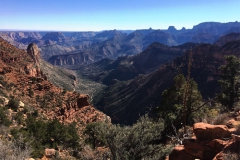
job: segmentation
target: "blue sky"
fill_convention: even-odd
[[[151,27],[154,29],[166,29],[171,25],[175,26],[178,30],[183,27],[190,28],[202,22],[212,21],[217,22],[229,22],[240,21],[240,0],[0,0],[0,29],[38,30],[72,31],[94,31],[118,29],[126,30],[145,29]]]

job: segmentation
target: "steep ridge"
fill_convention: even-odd
[[[140,74],[146,74],[151,72],[157,69],[161,65],[172,60],[177,57],[183,55],[186,50],[197,45],[193,43],[187,43],[183,45],[170,47],[166,45],[161,44],[156,42],[150,45],[147,49],[142,52],[138,54],[133,56],[119,57],[117,60],[113,61],[106,59],[86,66],[82,66],[78,69],[78,73],[83,75],[88,78],[96,81],[100,81],[107,85],[111,84],[114,79],[122,81],[129,80],[134,78]]]
[[[232,33],[234,32],[230,33],[226,35],[219,38],[214,44],[221,46],[227,43],[227,42],[239,40],[240,38],[240,33]]]
[[[1,95],[8,98],[14,97],[20,100],[27,106],[32,106],[28,108],[31,111],[37,110],[40,116],[45,118],[43,119],[57,119],[62,122],[66,123],[70,123],[74,121],[82,122],[78,124],[81,129],[83,124],[95,121],[99,121],[109,119],[106,115],[97,110],[88,102],[89,96],[75,92],[64,91],[63,89],[57,87],[51,83],[48,79],[46,74],[42,71],[41,66],[42,65],[39,52],[37,45],[32,43],[28,47],[27,52],[23,50],[18,49],[7,42],[0,38],[0,59]]]
[[[121,123],[130,124],[136,121],[139,117],[139,116],[151,111],[151,109],[159,105],[161,99],[161,95],[163,91],[171,86],[173,82],[173,77],[177,75],[180,71],[186,75],[189,56],[189,51],[187,51],[185,55],[177,58],[173,61],[171,63],[167,63],[163,65],[157,70],[147,75],[140,75],[134,79],[129,81],[122,82],[116,81],[97,96],[96,97],[96,106],[103,111],[109,115],[110,115],[114,122]],[[218,92],[219,88],[217,81],[219,75],[218,68],[220,65],[224,64],[224,56],[232,54],[239,56],[240,52],[240,40],[237,41],[229,42],[222,47],[214,45],[206,44],[202,44],[197,46],[192,49],[193,64],[191,68],[191,77],[198,83],[200,91],[205,99],[212,97]]]

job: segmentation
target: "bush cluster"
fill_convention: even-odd
[[[143,117],[138,120],[138,122],[132,126],[125,126],[115,125],[104,123],[92,123],[87,125],[84,133],[87,137],[85,142],[90,144],[93,148],[99,146],[103,145],[109,147],[110,153],[110,158],[116,160],[130,159],[134,160],[143,159],[159,159],[164,158],[170,149],[168,147],[155,143],[155,139],[156,140],[161,138],[161,132],[164,127],[162,121],[155,122],[151,119],[147,117]]]

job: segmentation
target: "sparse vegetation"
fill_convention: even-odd
[[[80,149],[79,136],[76,129],[75,123],[73,123],[69,125],[64,125],[60,123],[60,122],[56,120],[48,121],[46,122],[42,120],[38,120],[37,121],[35,117],[29,115],[29,116],[26,120],[26,127],[24,128],[11,130],[11,134],[13,135],[15,139],[18,139],[18,135],[21,134],[25,136],[25,141],[30,142],[32,143],[30,143],[32,147],[33,151],[31,154],[34,158],[39,158],[43,156],[43,151],[45,147],[48,147],[58,149],[58,146],[62,146],[65,150],[66,149],[72,148],[72,150],[78,150]]]
[[[0,139],[0,151],[1,149],[0,155],[1,159],[6,160],[19,160],[23,159],[30,158],[31,148],[29,144],[25,142],[23,137],[20,135],[19,134],[18,139],[11,140],[5,139]],[[6,136],[5,134],[4,136]]]
[[[232,153],[229,151],[223,155],[223,159],[226,160],[224,159],[229,160],[239,160],[240,158],[240,153]]]

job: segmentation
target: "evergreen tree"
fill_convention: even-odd
[[[162,93],[162,102],[161,100],[160,105],[157,109],[160,115],[165,121],[166,126],[167,125],[171,125],[174,121],[184,122],[183,121],[185,117],[183,116],[186,116],[187,123],[191,123],[192,122],[194,117],[197,115],[195,111],[199,109],[197,108],[201,105],[201,101],[202,97],[199,91],[198,90],[198,86],[196,82],[192,79],[189,80],[188,88],[188,92],[186,94],[186,89],[187,81],[183,74],[179,74],[181,75],[177,75],[174,79],[174,85]],[[186,107],[184,111],[184,109],[184,102]]]
[[[234,105],[234,104],[238,99],[238,95],[239,77],[240,73],[239,71],[240,59],[233,55],[229,55],[231,56],[226,56],[225,58],[227,62],[227,64],[219,67],[219,70],[221,70],[221,78],[219,81],[222,91],[218,96],[218,100],[225,106],[229,109],[233,109]]]

